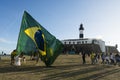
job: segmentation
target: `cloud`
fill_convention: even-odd
[[[16,44],[15,41],[11,41],[4,38],[0,38],[0,43],[12,44]]]
[[[96,38],[99,39],[103,39],[103,36],[101,35],[97,35]]]

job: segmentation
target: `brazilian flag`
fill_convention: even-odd
[[[25,11],[24,12],[23,16],[20,30],[18,39],[17,48],[16,48],[18,53],[17,53],[18,55],[23,52],[26,55],[32,55],[33,52],[39,51],[40,57],[42,61],[47,65],[45,66],[50,66],[55,60],[60,53],[61,53],[63,46],[63,44],[51,34],[43,27],[30,15]]]

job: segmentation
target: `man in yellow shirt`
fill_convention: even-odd
[[[13,50],[11,53],[11,65],[13,65],[15,61],[15,59],[14,59],[17,54],[16,50]]]

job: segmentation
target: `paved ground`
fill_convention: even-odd
[[[87,57],[87,63],[83,65],[82,63],[81,56],[77,55],[60,55],[57,59],[52,66],[53,67],[46,68],[48,67],[45,67],[44,63],[40,61],[40,63],[36,65],[35,62],[36,61],[30,61],[27,56],[27,62],[26,64],[22,63],[22,66],[19,67],[13,66],[10,65],[10,58],[8,57],[2,57],[2,60],[0,62],[0,80],[120,80],[120,67],[118,66],[110,65],[106,65],[98,64],[92,65],[91,66],[89,57]]]

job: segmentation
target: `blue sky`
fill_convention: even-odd
[[[120,36],[119,38],[120,30],[120,0],[0,0],[0,52],[3,51],[7,52],[5,53],[10,53],[12,50],[16,48],[17,41],[19,33],[22,17],[24,10],[25,10],[32,16],[44,27],[57,38],[61,40],[66,39],[70,39],[79,38],[79,31],[78,29],[80,24],[83,23],[83,25],[85,29],[84,33],[86,38],[100,38],[106,42],[106,44],[111,45],[119,44],[118,45],[118,49],[120,50],[119,46],[120,44]]]

